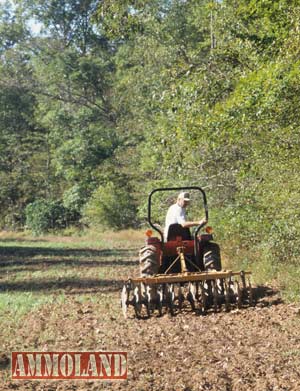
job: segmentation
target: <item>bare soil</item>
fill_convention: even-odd
[[[52,295],[59,295],[63,290],[65,297],[63,303],[58,300],[41,306],[37,309],[26,314],[15,330],[1,330],[0,334],[2,351],[0,358],[0,390],[40,391],[61,390],[83,390],[192,391],[203,390],[226,391],[277,391],[300,390],[300,307],[295,304],[287,304],[282,301],[278,292],[266,287],[257,288],[256,294],[260,297],[257,307],[245,308],[240,310],[234,309],[230,312],[209,313],[205,316],[193,313],[188,307],[173,317],[168,314],[139,320],[131,316],[126,321],[123,317],[120,306],[120,294],[122,280],[137,269],[134,258],[123,258],[119,255],[114,278],[110,276],[92,284],[90,279],[58,281],[55,289],[49,283],[45,288]],[[9,352],[16,350],[52,350],[87,351],[115,350],[128,352],[128,380],[111,382],[71,381],[12,381],[10,375]],[[33,259],[26,256],[22,268]],[[92,264],[83,267],[96,269],[98,265]],[[89,262],[95,262],[94,258],[89,258]],[[108,262],[107,255],[102,260]],[[22,290],[22,282],[17,288]],[[51,262],[48,255],[46,262]]]

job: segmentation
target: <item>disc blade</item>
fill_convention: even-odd
[[[121,305],[123,314],[125,319],[127,319],[127,310],[129,294],[126,284],[123,287],[121,294]]]

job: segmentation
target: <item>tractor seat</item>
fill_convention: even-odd
[[[185,228],[180,225],[182,224],[171,224],[168,230],[167,241],[175,241],[177,237],[181,237],[183,241],[190,240],[192,240],[191,234],[189,228]]]

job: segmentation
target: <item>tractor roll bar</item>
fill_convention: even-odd
[[[148,201],[148,222],[152,228],[160,234],[162,243],[164,243],[164,240],[163,233],[158,227],[154,225],[151,219],[151,201],[152,197],[156,192],[175,191],[192,190],[196,190],[201,192],[203,197],[203,204],[205,212],[205,217],[207,222],[208,220],[208,209],[206,195],[203,189],[197,186],[189,186],[187,187],[177,187],[159,188],[155,189],[149,194]],[[198,251],[198,248],[196,244],[197,242],[197,237],[199,230],[205,225],[203,224],[202,224],[198,226],[197,227],[194,233],[195,253],[195,255]]]

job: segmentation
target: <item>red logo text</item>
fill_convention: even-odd
[[[65,379],[78,379],[101,380],[121,380],[127,378],[127,352],[12,352],[11,369],[12,379]]]

